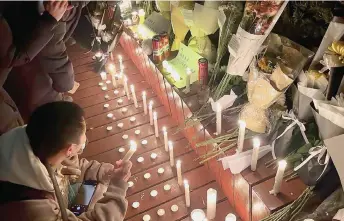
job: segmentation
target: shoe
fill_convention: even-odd
[[[72,97],[67,95],[63,95],[63,96],[62,100],[65,101],[69,102],[73,102],[73,98]]]

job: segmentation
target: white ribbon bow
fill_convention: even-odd
[[[298,125],[299,127],[304,140],[305,140],[306,143],[310,143],[309,142],[305,133],[306,129],[303,123],[299,121],[292,110],[290,112],[286,112],[286,113],[282,115],[282,118],[286,120],[290,120],[294,122],[292,123],[274,140],[271,145],[272,149],[272,155],[274,159],[278,159],[277,158],[275,154],[275,148],[274,150],[275,141],[280,138],[289,130],[293,127],[295,126],[293,125]]]
[[[320,146],[318,146],[310,148],[309,153],[310,154],[301,164],[294,168],[294,172],[298,170],[311,160],[313,158],[317,156],[317,160],[320,166],[321,165],[325,165],[325,166],[321,174],[317,179],[317,180],[322,177],[322,176],[326,170],[330,159],[330,155],[328,154],[326,146],[322,145]],[[323,163],[322,164],[321,160],[324,156],[325,154],[325,158]]]

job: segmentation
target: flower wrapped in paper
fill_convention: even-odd
[[[267,40],[267,44],[266,49],[258,60],[254,59],[250,66],[247,85],[247,94],[249,103],[244,107],[240,115],[240,119],[245,121],[248,129],[258,133],[265,133],[269,126],[268,112],[267,110],[279,97],[283,95],[287,89],[296,78],[307,61],[312,56],[312,52],[293,42],[288,39],[272,33]]]

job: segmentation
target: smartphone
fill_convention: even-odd
[[[76,197],[72,207],[71,206],[71,211],[77,216],[81,214],[87,210],[95,191],[97,185],[97,181],[92,180],[88,180],[83,182],[78,191],[78,193]]]

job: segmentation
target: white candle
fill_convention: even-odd
[[[170,166],[173,167],[174,165],[174,159],[173,148],[173,144],[170,140],[168,143],[169,143],[169,151],[170,155],[169,153],[170,157]]]
[[[245,121],[239,120],[239,131],[237,144],[238,146],[238,151],[239,153],[243,151],[243,146],[245,135],[246,124]]]
[[[144,90],[142,93],[143,106],[144,110],[144,115],[147,115],[147,102],[146,93]]]
[[[129,161],[131,157],[132,157],[135,152],[137,148],[137,144],[133,141],[130,141],[130,146],[129,150],[123,158],[123,162],[128,161]]]
[[[128,81],[127,83],[128,80],[126,76],[124,76],[124,88],[126,95],[129,101],[130,99],[130,95],[128,87]]]
[[[154,122],[155,136],[158,137],[159,137],[158,125],[157,118],[157,112],[154,112],[153,115]]]
[[[187,180],[184,180],[185,195],[186,207],[190,207],[190,192],[189,185]]]
[[[194,221],[204,221],[205,217],[205,214],[203,210],[199,209],[194,209],[191,213],[191,219]]]
[[[252,171],[256,171],[257,164],[259,152],[260,142],[259,138],[254,138],[253,141],[253,149],[251,161],[251,169]]]
[[[181,165],[181,161],[179,160],[177,160],[176,164],[177,172],[177,176],[178,184],[181,186],[183,183],[182,176]]]
[[[138,108],[138,104],[135,91],[134,85],[130,85],[130,87],[133,99],[135,107],[136,108]]]
[[[150,121],[150,125],[153,125],[153,114],[152,109],[153,105],[153,101],[151,100],[149,103],[149,113]]]
[[[282,183],[285,170],[287,163],[285,160],[282,160],[278,162],[279,166],[278,167],[277,173],[275,177],[275,182],[273,188],[270,192],[270,194],[272,194],[277,195],[280,191],[280,190]]]
[[[108,70],[110,73],[110,74],[114,75],[116,72],[116,68],[114,64],[113,63],[109,63],[108,66]]]
[[[214,189],[211,188],[207,190],[207,219],[209,219],[211,220],[215,218],[216,214],[216,207],[217,195],[217,191]]]
[[[121,55],[118,55],[119,64],[120,62],[121,64],[123,59]]]
[[[225,217],[225,221],[236,221],[237,219],[235,215],[231,213],[230,213]]]
[[[219,102],[216,102],[216,127],[217,135],[220,135],[222,130],[222,110],[221,106]]]
[[[106,74],[106,72],[102,71],[101,73],[100,71],[101,78],[102,80],[106,80],[107,79]]]
[[[168,136],[166,127],[164,127],[162,128],[163,132],[164,138],[165,151],[168,152]]]
[[[190,92],[190,84],[191,72],[190,68],[187,68],[186,71],[186,87],[185,92],[188,93]]]

